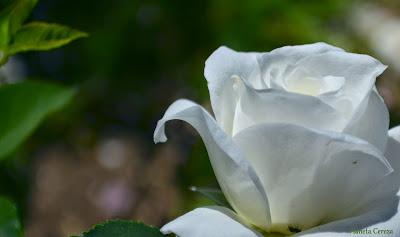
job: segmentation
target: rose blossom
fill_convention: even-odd
[[[400,218],[397,193],[400,186],[400,127],[388,131],[389,121],[388,111],[375,86],[375,79],[387,68],[377,60],[367,55],[348,53],[339,48],[322,43],[305,45],[282,47],[266,53],[237,52],[225,47],[220,47],[207,60],[204,73],[208,83],[214,117],[199,105],[187,100],[178,100],[171,105],[157,125],[154,135],[155,142],[166,142],[164,127],[167,120],[178,119],[188,122],[199,132],[207,148],[211,163],[220,186],[233,210],[219,206],[197,208],[162,227],[162,233],[174,233],[180,237],[231,237],[284,236],[294,234],[301,236],[350,236],[364,229],[390,230],[392,236],[400,236]]]

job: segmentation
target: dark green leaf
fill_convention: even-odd
[[[6,52],[9,56],[16,53],[33,50],[47,50],[59,47],[69,43],[74,40],[87,36],[87,34],[83,32],[63,26],[56,24],[50,24],[42,22],[32,22],[21,27],[16,33],[13,37],[13,39]]]
[[[47,115],[59,109],[67,103],[73,97],[75,90],[70,88],[66,88],[46,83],[29,81],[21,83],[0,86],[0,160],[8,155],[20,144],[27,138],[45,117]]]
[[[164,237],[164,235],[157,229],[153,227],[144,224],[131,221],[117,220],[109,221],[102,224],[97,225],[92,229],[82,234],[81,237]]]
[[[229,204],[221,190],[214,188],[202,188],[193,186],[189,188],[191,189],[190,190],[194,192],[197,192],[208,198],[214,202],[218,205],[223,206],[230,208],[231,208],[230,204]]]
[[[2,197],[0,197],[0,237],[22,237],[23,235],[20,223],[18,219],[16,207],[8,200]]]

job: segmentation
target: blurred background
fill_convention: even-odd
[[[257,0],[243,1],[221,0],[168,0],[150,1],[120,0],[108,1],[104,0],[71,2],[67,0],[40,0],[31,18],[65,24],[90,33],[90,37],[55,51],[23,54],[13,58],[0,72],[0,81],[14,82],[31,78],[38,78],[80,88],[79,94],[67,108],[47,119],[15,155],[16,159],[6,160],[0,170],[0,191],[17,201],[27,237],[64,237],[79,233],[94,224],[109,218],[136,219],[158,227],[173,217],[210,202],[188,190],[191,185],[211,187],[217,186],[205,149],[199,137],[191,127],[179,122],[171,122],[167,129],[170,142],[154,146],[152,136],[156,123],[171,102],[183,96],[198,102],[209,108],[208,90],[203,74],[205,60],[219,45],[226,45],[237,50],[248,51],[267,51],[281,46],[324,41],[354,52],[370,54],[390,67],[378,80],[378,87],[391,111],[391,126],[400,124],[400,3],[396,0],[363,1],[347,0]]]

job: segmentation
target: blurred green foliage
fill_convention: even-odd
[[[8,200],[4,198],[0,197],[0,237],[22,237],[23,233],[19,219],[18,220],[17,210],[13,203],[12,203]]]
[[[203,103],[209,103],[208,90],[203,74],[205,60],[219,45],[226,45],[237,50],[252,51],[268,51],[279,46],[323,41],[347,48],[355,47],[350,43],[352,35],[346,24],[346,17],[351,8],[352,0],[253,0],[249,1],[227,0],[197,0],[193,1],[173,0],[146,1],[120,0],[111,1],[101,0],[94,1],[88,0],[74,4],[66,0],[41,0],[33,14],[32,19],[53,22],[61,22],[89,32],[91,37],[79,43],[50,52],[40,53],[26,53],[21,59],[26,64],[28,74],[70,85],[80,85],[81,89],[77,98],[71,106],[60,115],[55,116],[38,131],[28,145],[17,156],[26,157],[29,152],[38,148],[40,144],[54,143],[61,140],[68,143],[81,142],[87,145],[102,135],[117,132],[139,134],[144,142],[150,149],[154,146],[152,142],[152,135],[156,122],[171,102],[180,97],[185,97]],[[194,200],[194,194],[187,189],[190,185],[215,186],[216,182],[204,147],[198,137],[182,142],[182,148],[188,157],[179,174],[182,189],[186,189],[187,200]],[[2,180],[18,180],[21,184],[27,184],[30,174],[28,169],[22,168],[20,164],[30,167],[25,160],[18,160],[9,165],[8,174]],[[10,187],[5,184],[9,193],[16,196],[25,195],[18,186]],[[90,135],[82,139],[77,131],[84,128]],[[186,205],[187,209],[194,205],[192,201],[187,201]]]
[[[18,173],[22,166],[14,166],[18,161],[14,156],[13,152],[33,131],[45,117],[64,106],[74,96],[75,90],[53,85],[49,83],[28,81],[22,82],[13,81],[13,72],[5,80],[14,83],[4,85],[0,81],[0,158],[1,162],[0,175],[1,180],[0,187],[0,237],[17,237],[22,236],[22,230],[18,219],[17,210],[13,203],[4,198],[3,195],[14,197],[23,208],[29,188],[25,173]],[[6,70],[4,65],[8,62],[9,57],[17,53],[35,50],[47,50],[57,48],[86,35],[85,33],[64,26],[42,22],[24,24],[38,0],[15,0],[13,1],[0,1],[0,66],[3,74]],[[9,161],[17,161],[8,163],[4,161],[7,157]]]
[[[30,54],[28,64],[35,74],[50,78],[58,78],[68,84],[83,83],[82,98],[79,103],[81,109],[75,120],[85,122],[98,131],[117,124],[122,127],[138,128],[147,133],[151,133],[155,122],[169,103],[180,96],[185,96],[198,101],[207,101],[208,93],[203,74],[204,60],[219,46],[223,44],[239,50],[250,50],[267,51],[280,46],[321,41],[347,46],[344,19],[352,1],[336,0],[314,1],[263,0],[257,1],[230,1],[224,0],[202,1],[133,1],[129,0],[107,1],[86,1],[75,4],[60,0],[43,0],[34,14],[35,19],[49,19],[56,22],[61,21],[88,31],[92,36],[81,44],[77,44],[57,51],[44,54]]]
[[[2,109],[0,112],[0,160],[1,160],[10,155],[21,142],[27,138],[39,124],[43,119],[44,117],[65,105],[73,97],[75,90],[73,89],[60,87],[55,85],[37,82],[23,82],[14,84],[0,86],[0,106]]]

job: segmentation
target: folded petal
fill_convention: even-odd
[[[258,90],[253,88],[243,80],[237,83],[237,92],[240,96],[235,112],[232,133],[233,135],[248,127],[258,124],[265,123],[287,123],[319,129],[335,131],[341,131],[345,125],[346,121],[339,111],[336,110],[316,97],[294,93],[286,92],[281,90],[271,89]]]
[[[302,68],[310,73],[313,77],[322,78],[328,76],[333,76],[339,78],[345,78],[345,82],[343,86],[340,90],[340,97],[334,94],[330,96],[325,95],[321,98],[326,102],[340,110],[341,109],[343,100],[350,100],[352,105],[353,110],[355,110],[368,94],[373,90],[376,79],[387,67],[377,60],[367,55],[336,51],[330,51],[324,53],[312,55],[299,61],[294,68]]]
[[[346,126],[343,132],[347,133],[365,140],[374,145],[384,153],[387,141],[387,133],[389,126],[389,113],[387,108],[382,98],[374,88],[359,106]]]
[[[262,237],[263,235],[254,230],[253,230],[241,223],[239,219],[234,212],[226,208],[217,206],[207,207],[198,208],[178,218],[162,227],[160,231],[164,234],[168,234],[173,233],[180,237],[256,237]]]
[[[300,233],[293,237],[348,237],[358,236],[362,237],[373,236],[385,236],[396,237],[400,236],[400,209],[398,196],[393,198],[386,200],[375,205],[374,209],[364,214],[358,216],[337,221],[316,227]]]
[[[260,124],[243,130],[234,136],[235,143],[241,148],[259,176],[267,193],[270,207],[272,224],[282,224],[276,228],[283,233],[283,229],[291,226],[283,226],[289,224],[298,229],[306,229],[319,224],[340,218],[344,218],[353,215],[353,207],[367,190],[375,185],[379,180],[392,171],[390,165],[380,152],[374,147],[362,140],[343,134],[310,129],[290,124]]]
[[[209,90],[212,107],[217,121],[228,134],[229,134],[232,128],[232,123],[234,112],[236,106],[237,98],[234,93],[232,76],[238,76],[244,78],[259,78],[260,74],[257,58],[258,53],[238,52],[223,46],[215,51],[207,60],[205,64],[204,75],[208,82],[208,86]],[[262,82],[258,79],[253,79],[256,81]]]
[[[369,205],[374,202],[381,202],[386,199],[395,197],[398,192],[400,188],[400,126],[390,129],[388,135],[387,148],[386,146],[385,156],[388,161],[393,168],[393,172],[383,178],[374,188],[369,190],[363,197],[359,202],[360,207]]]
[[[393,168],[394,171],[388,175],[376,186],[372,189],[370,193],[366,195],[366,199],[359,201],[364,203],[368,200],[368,205],[365,209],[364,212],[357,216],[319,226],[297,235],[295,236],[310,237],[349,237],[357,235],[358,236],[391,236],[395,237],[400,236],[400,212],[399,197],[398,197],[400,186],[400,126],[398,126],[389,130],[389,137],[386,149],[385,156]],[[356,230],[358,234],[350,233]]]
[[[327,52],[335,51],[342,52],[343,50],[334,46],[319,42],[319,43],[291,46],[287,46],[275,49],[268,53],[263,54],[258,56],[258,60],[261,70],[262,76],[262,80],[271,88],[282,86],[285,74],[292,69],[295,64],[300,60],[306,58],[310,56]],[[253,88],[262,89],[256,85]]]
[[[270,222],[268,200],[264,190],[258,177],[248,161],[243,156],[242,152],[216,123],[214,119],[200,106],[188,100],[178,100],[169,107],[164,116],[158,123],[154,135],[154,142],[166,142],[166,138],[164,128],[167,121],[176,119],[185,121],[192,125],[200,134],[206,146],[210,159],[212,165],[218,181],[228,201],[238,214],[246,219],[250,223],[262,227],[268,226]]]

